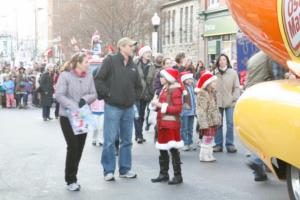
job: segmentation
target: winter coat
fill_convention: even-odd
[[[14,94],[15,88],[15,84],[13,80],[7,80],[9,81],[4,81],[3,85],[3,89],[4,89],[6,94]]]
[[[185,85],[185,90],[187,91],[187,95],[183,95],[182,98],[183,103],[183,107],[181,115],[184,116],[195,116],[196,114],[196,99],[194,91],[194,87],[192,86]]]
[[[142,88],[141,81],[138,74],[136,66],[131,57],[125,67],[124,62],[124,56],[119,52],[116,54],[107,56],[104,60],[101,68],[99,72],[95,78],[95,84],[99,98],[104,99],[107,104],[121,108],[128,108],[134,105],[134,103],[140,98]]]
[[[158,96],[160,93],[163,87],[163,86],[160,81],[160,73],[161,69],[160,69],[156,71],[156,73],[155,77],[153,81],[153,88],[155,92],[155,96],[156,95]]]
[[[217,126],[221,124],[221,115],[219,111],[219,109],[216,102],[216,97],[215,93],[214,95],[209,94],[206,90],[202,89],[200,89],[200,90],[197,94],[197,115],[199,126],[200,124],[200,129],[206,129]]]
[[[184,145],[180,135],[180,114],[182,110],[182,92],[180,84],[176,83],[171,85],[168,89],[164,88],[161,92],[159,98],[159,102],[162,103],[162,108],[157,110],[157,119],[158,139],[156,143],[156,148],[163,150],[168,150],[172,148],[182,148]]]
[[[248,61],[247,66],[247,73],[246,84],[246,88],[248,88],[258,83],[265,81],[269,81],[275,79],[273,78],[272,65],[272,61],[264,52],[260,51],[260,52],[251,57]]]
[[[75,74],[76,73],[72,71],[70,72],[64,72],[60,74],[57,84],[56,91],[56,99],[59,104],[60,104],[59,115],[62,116],[67,116],[66,110],[68,109],[73,111],[77,111],[79,109],[79,105],[80,99],[84,99],[87,104],[90,104],[94,102],[97,98],[97,96],[93,78],[90,74],[88,74],[84,77],[80,77]]]
[[[140,98],[140,99],[148,102],[151,101],[154,95],[153,82],[156,73],[156,69],[154,64],[150,62],[144,65],[141,59],[138,59],[137,64],[136,62],[138,72],[142,85],[142,92]]]
[[[234,107],[236,102],[238,99],[240,95],[240,87],[238,75],[236,71],[231,68],[229,68],[223,73],[217,71],[216,75],[217,77],[217,88],[216,86],[217,94],[217,103],[218,107],[223,108],[227,108]]]
[[[40,79],[40,83],[41,101],[41,105],[44,106],[51,106],[53,102],[53,93],[54,91],[52,78],[50,73],[49,72],[45,72],[45,73],[41,75]]]
[[[17,94],[24,93],[25,95],[26,91],[25,87],[26,85],[26,75],[24,74],[18,74],[16,80],[16,92]]]

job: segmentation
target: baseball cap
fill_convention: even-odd
[[[123,37],[125,38],[122,38],[118,41],[117,46],[117,48],[120,48],[122,46],[131,45],[132,46],[137,45],[137,41],[135,41],[127,37]]]

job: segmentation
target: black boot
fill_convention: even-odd
[[[169,159],[168,152],[164,153],[164,154],[159,156],[159,160],[160,170],[159,176],[157,178],[151,179],[151,181],[152,183],[165,182],[169,181],[169,176],[168,172],[169,168]]]
[[[179,152],[177,149],[171,149],[172,159],[173,168],[174,172],[174,178],[170,181],[167,183],[170,185],[174,185],[183,183],[183,180],[181,172],[181,164]]]

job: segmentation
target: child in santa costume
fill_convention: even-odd
[[[186,151],[192,150],[196,150],[196,148],[193,144],[193,134],[194,122],[194,118],[196,114],[196,100],[194,90],[194,83],[193,74],[187,71],[181,73],[181,82],[183,83],[184,87],[183,95],[182,99],[183,103],[183,107],[181,115],[181,136],[184,142],[184,145],[183,150]]]
[[[163,88],[160,94],[158,100],[151,101],[151,105],[155,107],[157,112],[157,122],[158,136],[156,144],[156,148],[160,150],[159,162],[160,166],[160,172],[158,177],[151,180],[153,183],[160,182],[168,181],[169,185],[179,184],[183,182],[181,171],[181,164],[179,151],[178,149],[182,148],[184,145],[180,135],[180,115],[182,111],[182,87],[178,80],[180,80],[180,75],[178,71],[171,68],[167,68],[160,72],[161,77],[160,80],[163,86]],[[171,153],[172,161],[174,172],[174,178],[170,181],[168,172],[169,168],[169,150]]]
[[[216,161],[213,155],[213,140],[217,130],[217,128],[221,123],[221,117],[216,101],[216,83],[217,77],[213,75],[213,74],[209,72],[205,72],[201,77],[199,81],[195,90],[197,94],[197,116],[200,127],[200,132],[203,136],[199,157],[201,162],[211,162]]]

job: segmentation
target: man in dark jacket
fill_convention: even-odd
[[[172,68],[178,70],[180,73],[184,71],[185,71],[185,66],[187,62],[186,60],[185,53],[182,52],[182,53],[177,54],[175,58],[176,65]]]
[[[115,157],[115,141],[120,137],[121,145],[120,143],[119,164],[119,173],[121,178],[136,178],[137,176],[131,169],[132,164],[131,160],[132,139],[132,135],[134,119],[134,104],[141,94],[142,87],[137,68],[132,59],[132,50],[136,42],[128,38],[123,38],[118,41],[118,53],[114,55],[110,55],[104,60],[99,73],[95,78],[95,84],[98,95],[98,97],[105,100],[104,132],[104,142],[101,162],[104,169],[104,179],[107,181],[114,181],[114,175],[116,162]]]
[[[54,90],[53,85],[52,76],[54,68],[52,64],[48,64],[47,67],[47,69],[45,73],[41,75],[40,82],[41,101],[42,109],[42,113],[43,119],[44,121],[51,120],[53,119],[50,116],[50,109],[52,105],[53,101],[53,94]]]
[[[149,46],[145,46],[139,50],[139,57],[137,60],[137,67],[139,76],[143,87],[142,92],[140,99],[136,102],[137,109],[139,113],[139,117],[135,119],[135,131],[136,141],[140,144],[146,141],[143,136],[143,127],[145,114],[145,110],[148,106],[154,95],[153,82],[155,76],[155,72],[156,72],[155,66],[151,61],[152,50]],[[146,123],[146,130],[148,131],[150,127],[150,123],[148,122],[150,110],[148,108],[147,110]]]

